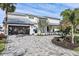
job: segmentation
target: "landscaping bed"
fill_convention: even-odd
[[[52,44],[53,43],[57,45],[65,48],[72,49],[79,47],[79,44],[78,44],[74,43],[76,44],[71,43],[71,37],[67,37],[63,39],[61,38],[63,37],[56,37],[52,40]]]

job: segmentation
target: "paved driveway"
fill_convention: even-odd
[[[24,56],[55,56],[53,55],[58,56],[65,56],[63,55],[68,56],[74,56],[72,55],[76,56],[74,55],[79,55],[79,54],[73,51],[63,48],[53,44],[52,44],[51,40],[57,35],[47,36],[21,36],[23,35],[19,36],[21,35],[17,36],[13,35],[14,36],[10,36],[7,38],[8,42],[6,45],[6,48],[2,55],[5,56],[16,56],[18,55],[21,56],[19,55]]]

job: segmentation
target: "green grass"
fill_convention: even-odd
[[[0,54],[5,48],[5,44],[4,43],[0,43]]]
[[[3,40],[0,40],[0,43],[5,43],[5,39],[1,39]]]
[[[1,40],[0,41],[0,54],[3,50],[4,52],[5,46],[5,40],[3,39]]]
[[[78,47],[72,50],[76,51],[79,51],[79,47]]]

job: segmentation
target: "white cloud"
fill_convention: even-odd
[[[45,6],[41,6],[41,4],[39,4],[39,6],[38,6],[39,8],[42,7],[42,8],[45,8],[44,10],[43,9],[34,8],[29,6],[23,6],[23,5],[20,5],[17,12],[19,11],[19,12],[23,12],[23,13],[30,13],[30,14],[34,14],[34,15],[40,15],[40,16],[50,16],[50,17],[58,17],[59,18],[59,13],[53,13],[53,12],[48,11],[46,9],[49,9],[49,10],[55,10],[58,11],[55,7],[55,5],[53,9],[53,5],[45,4]],[[46,8],[45,7],[46,6]],[[50,8],[49,7],[50,6]],[[48,5],[49,5],[49,6]],[[40,6],[40,7],[39,6]]]
[[[58,17],[60,16],[56,13],[52,13],[48,11],[36,9],[28,7],[24,9],[19,9],[15,11],[20,12],[27,13],[37,15],[44,16],[57,17]]]
[[[58,8],[54,5],[53,5],[46,3],[41,4],[37,3],[39,4],[27,4],[29,5],[25,4],[28,6],[32,8],[38,8],[42,10],[49,11],[53,11],[51,12],[55,11],[52,9],[56,9]]]

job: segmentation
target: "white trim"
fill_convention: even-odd
[[[7,24],[9,25],[20,26],[30,26],[32,25],[28,25],[16,24]]]

